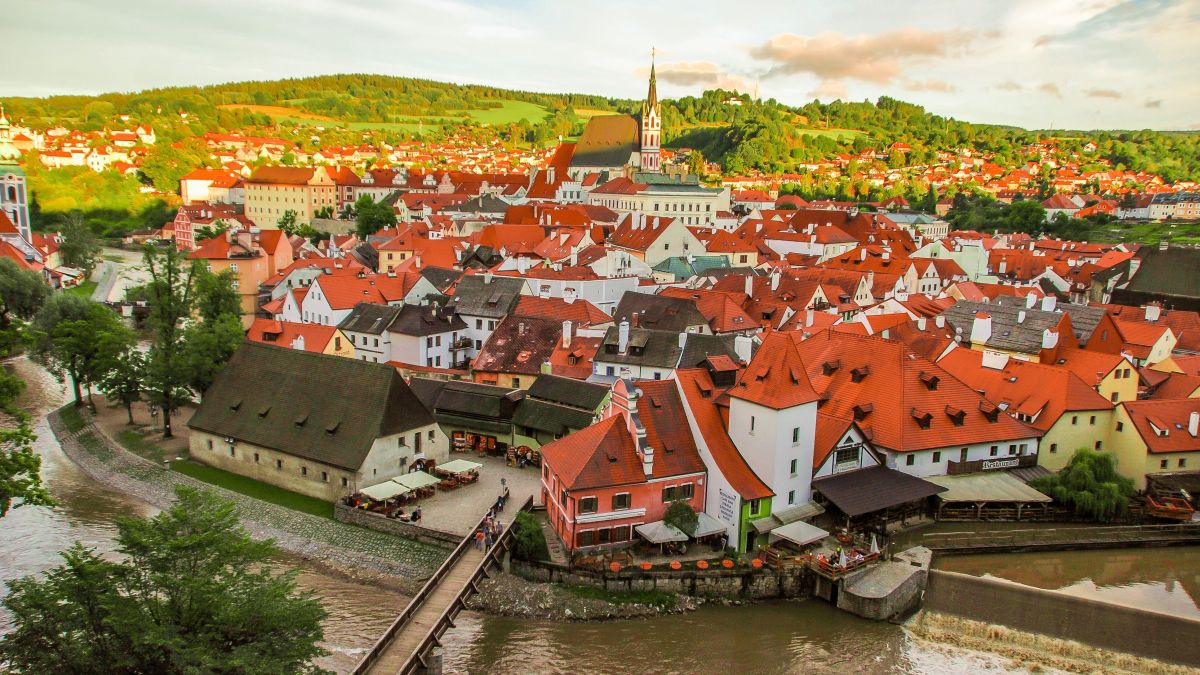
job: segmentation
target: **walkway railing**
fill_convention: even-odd
[[[484,526],[485,515],[426,582],[401,613],[351,672],[355,675],[360,675],[369,671],[399,634],[411,623],[412,618],[474,543],[474,533]],[[453,625],[453,619],[462,608],[467,595],[475,590],[479,578],[486,575],[486,569],[498,562],[498,552],[507,550],[511,542],[514,519],[512,524],[505,528],[501,536],[486,553],[460,594],[444,610],[437,621],[429,630],[398,672],[403,673],[415,672],[417,666],[425,663],[424,657],[431,648],[436,645],[447,628]],[[519,511],[526,511],[532,508],[533,500],[531,495]]]
[[[1058,528],[1044,528],[1001,531],[932,533],[924,535],[922,544],[930,549],[959,551],[1028,547],[1038,547],[1049,548],[1057,546],[1088,545],[1110,545],[1115,546],[1145,542],[1200,541],[1200,524],[1167,524],[1159,525],[1101,526]]]

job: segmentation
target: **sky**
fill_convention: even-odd
[[[644,97],[651,49],[656,49],[660,97],[699,95],[704,89],[723,86],[798,106],[812,100],[876,100],[881,94],[922,105],[929,111],[968,121],[1057,129],[1200,129],[1200,0],[908,0],[904,2],[841,0],[687,0],[501,0],[5,0],[2,39],[9,57],[0,70],[0,97],[77,94],[351,72],[407,76],[546,92],[577,92],[629,98]]]

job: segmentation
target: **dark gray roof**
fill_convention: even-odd
[[[736,363],[739,359],[734,347],[736,336],[731,334],[721,335],[692,334],[687,335],[686,342],[678,363],[678,368],[691,368],[701,366],[709,356],[726,355]],[[757,343],[751,342],[752,349],[756,349]]]
[[[451,312],[442,310],[435,306],[405,305],[388,329],[391,332],[405,335],[422,336],[438,334],[465,329],[467,325],[463,320]]]
[[[589,411],[594,411],[601,405],[610,392],[610,388],[604,385],[584,382],[570,378],[554,375],[542,374],[528,390],[529,397],[565,405]]]
[[[681,333],[669,331],[653,330],[641,328],[630,328],[630,344],[625,354],[619,353],[619,327],[614,326],[608,329],[594,360],[610,363],[668,368],[675,368],[682,352],[679,342]]]
[[[491,276],[487,282],[488,274],[465,275],[458,284],[451,304],[458,314],[492,318],[501,318],[509,314],[516,303],[525,285],[525,279],[516,277]]]
[[[439,213],[487,213],[504,214],[509,207],[509,203],[489,193],[475,197],[461,204],[444,206],[440,208]]]
[[[628,321],[639,328],[682,332],[693,326],[707,326],[708,322],[698,310],[694,301],[683,298],[668,297],[628,291],[622,297],[613,314],[614,322]]]
[[[588,427],[595,422],[595,413],[581,410],[576,408],[545,401],[526,398],[518,407],[513,418],[513,423],[520,426],[530,427],[545,432],[562,435]]]
[[[522,390],[462,381],[440,381],[414,377],[411,383],[421,400],[440,422],[476,428],[481,431],[504,431],[500,427],[511,424],[515,411],[527,395]]]
[[[1125,289],[1141,293],[1190,298],[1200,298],[1200,249],[1174,247],[1164,250],[1146,245],[1136,255],[1142,262]]]
[[[432,424],[434,420],[395,369],[381,364],[248,342],[240,347],[216,378],[189,422],[189,427],[353,471],[358,471],[376,439]]]
[[[434,285],[439,292],[444,292],[456,281],[462,276],[461,272],[457,270],[432,266],[426,266],[420,270],[421,276]]]
[[[919,500],[946,491],[947,488],[883,466],[869,468],[846,472],[812,481],[812,489],[820,493],[847,515],[852,517]]]
[[[1061,311],[1048,312],[1026,308],[1023,301],[1019,306],[994,303],[959,301],[943,313],[947,320],[954,328],[962,328],[962,339],[969,341],[976,314],[981,311],[989,314],[991,318],[991,335],[985,345],[999,349],[1034,354],[1041,350],[1044,329],[1057,327],[1063,316]],[[1024,321],[1019,321],[1021,311],[1025,313]]]
[[[358,245],[349,251],[349,255],[361,264],[372,270],[377,270],[379,257],[378,251],[368,243],[364,242]]]
[[[630,160],[633,152],[639,150],[639,125],[636,119],[627,115],[602,115],[593,117],[589,120],[582,135],[576,145],[571,161],[571,167],[580,167],[603,168],[625,166]]]
[[[344,331],[380,335],[388,328],[401,313],[401,307],[362,302],[355,305],[351,312],[337,327]]]
[[[1081,345],[1087,342],[1106,312],[1105,308],[1061,302],[1057,302],[1056,310],[1064,312],[1070,316],[1072,327]],[[996,299],[995,303],[1003,306],[1024,308],[1026,300],[1022,297],[1014,296],[1001,296]]]

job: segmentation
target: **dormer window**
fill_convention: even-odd
[[[945,408],[945,412],[955,426],[963,426],[965,419],[965,411],[960,408],[947,405]]]
[[[933,415],[928,412],[919,410],[913,407],[910,414],[922,429],[928,429],[930,428]]]
[[[937,375],[922,371],[919,375],[921,382],[926,386],[928,390],[932,391],[936,390],[940,379]]]
[[[853,411],[855,421],[860,421],[867,417],[874,409],[873,403],[867,403],[854,406]]]
[[[868,364],[851,370],[851,378],[852,382],[857,383],[863,381],[870,372],[870,368]]]

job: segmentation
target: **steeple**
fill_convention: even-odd
[[[655,65],[655,49],[651,50],[652,61],[647,98],[644,102],[641,118],[641,145],[639,159],[639,168],[641,172],[658,173],[661,168],[660,144],[661,140],[661,108],[657,97]]]
[[[4,112],[3,105],[0,103],[0,165],[5,165],[14,166],[18,164],[21,154],[19,150],[13,143],[11,137],[11,126]]]

